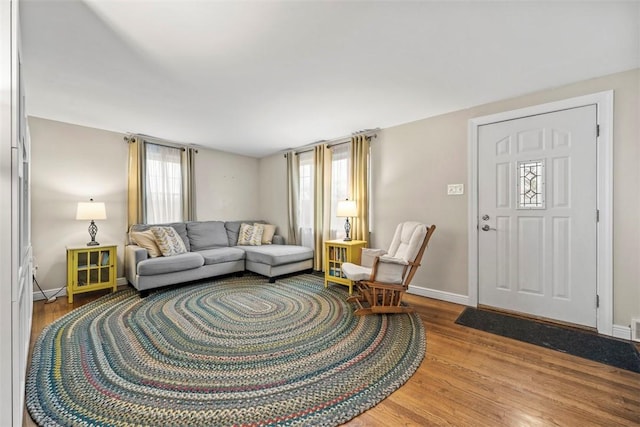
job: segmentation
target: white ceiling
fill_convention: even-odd
[[[518,95],[620,71],[640,67],[640,2],[635,1],[441,2],[270,1],[106,0],[21,0],[20,7],[28,115],[120,132],[132,132],[257,157],[370,128],[383,128]]]

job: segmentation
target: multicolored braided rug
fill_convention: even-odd
[[[425,355],[425,332],[418,314],[400,314],[357,317],[346,300],[346,288],[339,286],[324,288],[322,278],[308,274],[279,280],[273,285],[260,276],[229,278],[155,292],[143,300],[134,290],[121,291],[74,310],[45,329],[35,344],[27,385],[27,408],[38,425],[135,426],[331,426],[343,423],[378,403],[405,382],[415,371]]]

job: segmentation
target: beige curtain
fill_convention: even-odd
[[[144,223],[144,205],[143,200],[144,182],[144,173],[143,169],[144,159],[144,142],[138,137],[132,137],[127,139],[129,146],[128,184],[128,225],[127,230],[134,224]]]
[[[353,220],[351,232],[351,238],[354,240],[363,240],[369,242],[369,173],[368,169],[369,163],[369,137],[362,135],[355,135],[351,141],[351,176],[350,183],[351,187],[350,192],[352,200],[356,201],[358,214]]]
[[[287,167],[287,192],[288,214],[288,244],[301,245],[301,240],[299,234],[298,216],[299,196],[299,166],[297,154],[293,151],[289,151],[286,155]]]
[[[326,144],[314,146],[314,156],[315,170],[314,186],[314,270],[320,271],[324,269],[324,242],[330,238],[331,204],[331,151]]]
[[[185,148],[182,152],[183,188],[183,221],[193,221],[197,220],[196,216],[195,177],[195,157],[198,152],[197,149],[191,148]]]

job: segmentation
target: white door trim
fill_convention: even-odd
[[[599,212],[599,221],[597,227],[597,294],[599,298],[599,307],[597,311],[597,329],[600,334],[613,336],[613,218],[612,213],[613,197],[613,91],[611,90],[506,112],[476,118],[469,120],[468,135],[468,181],[469,195],[468,222],[468,280],[469,306],[478,306],[478,128],[482,125],[595,104],[597,108],[597,119],[600,131],[597,141],[597,208]]]

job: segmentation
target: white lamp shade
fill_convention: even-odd
[[[336,212],[336,217],[357,217],[357,207],[355,201],[346,200],[338,201]]]
[[[105,204],[101,202],[78,202],[77,209],[76,220],[102,220],[107,219],[106,214]]]

